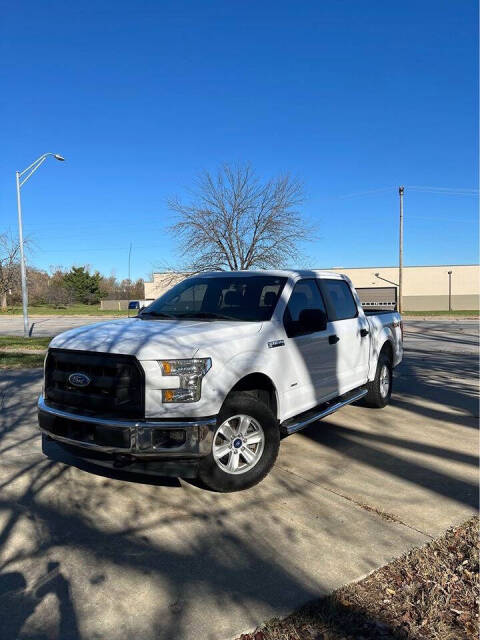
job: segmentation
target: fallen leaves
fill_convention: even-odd
[[[284,620],[272,620],[251,634],[243,634],[239,640],[390,640],[473,640],[478,638],[478,613],[480,594],[478,577],[479,567],[478,537],[479,522],[476,516],[425,546],[411,551],[400,558],[373,573],[361,582],[344,587],[328,597],[301,609]]]

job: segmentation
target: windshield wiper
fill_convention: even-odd
[[[216,313],[212,312],[204,312],[200,311],[198,312],[194,312],[178,314],[176,317],[178,318],[205,319],[209,319],[230,320],[237,321],[240,319],[230,316]]]
[[[175,316],[170,315],[162,312],[150,311],[146,311],[139,314],[138,315],[139,317],[148,316],[156,317],[158,318],[175,319]]]

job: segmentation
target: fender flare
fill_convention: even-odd
[[[222,406],[235,387],[239,385],[245,378],[255,375],[261,376],[268,381],[275,396],[277,419],[280,411],[281,396],[279,392],[279,385],[275,378],[272,371],[266,366],[261,366],[266,364],[266,359],[262,353],[257,351],[253,351],[240,354],[234,358],[220,370],[219,374],[225,381],[222,387],[222,391],[223,399],[221,405]]]

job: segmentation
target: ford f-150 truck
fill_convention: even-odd
[[[116,320],[77,328],[58,335],[51,341],[45,361],[44,388],[37,407],[44,448],[58,445],[81,458],[103,465],[179,477],[198,477],[205,487],[219,491],[233,491],[253,486],[267,475],[276,460],[281,437],[295,432],[350,403],[360,400],[373,408],[386,406],[392,393],[392,370],[402,360],[402,322],[398,312],[365,312],[348,277],[327,271],[241,271],[205,273],[183,280],[133,318]]]

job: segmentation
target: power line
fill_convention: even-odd
[[[378,193],[384,192],[392,190],[392,191],[397,187],[391,186],[387,187],[385,187],[369,190],[354,193],[342,195],[338,196],[338,198],[343,199],[363,196]]]
[[[414,185],[407,185],[404,187],[410,191],[432,193],[436,193],[448,195],[479,195],[479,189],[457,187],[445,187]],[[392,186],[387,187],[383,187],[336,196],[340,199],[345,199],[359,197],[392,191],[392,195],[397,187]]]
[[[478,189],[464,188],[441,187],[427,186],[417,186],[413,185],[411,186],[407,186],[408,190],[420,192],[432,193],[436,193],[448,195],[478,195],[479,191]]]

